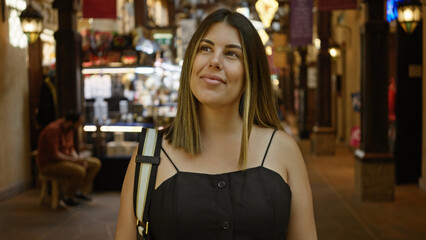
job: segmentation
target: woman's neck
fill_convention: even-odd
[[[209,139],[213,139],[227,137],[237,137],[241,138],[243,123],[238,111],[238,106],[221,108],[213,108],[206,106],[200,106],[199,111],[200,122],[202,138],[205,140]]]

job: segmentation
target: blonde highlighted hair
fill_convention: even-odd
[[[239,31],[243,47],[245,80],[244,87],[244,91],[240,101],[240,112],[243,122],[243,128],[239,160],[239,165],[242,170],[246,168],[249,140],[253,124],[263,127],[282,129],[277,115],[270,77],[269,67],[265,51],[261,40],[256,30],[248,19],[239,13],[226,9],[218,9],[209,15],[203,20],[190,41],[185,53],[180,80],[177,113],[176,117],[169,127],[165,129],[165,137],[173,147],[180,148],[192,155],[198,155],[201,151],[201,131],[199,122],[198,107],[198,101],[191,92],[190,85],[190,80],[192,67],[201,39],[212,24],[220,22],[225,22],[234,27]]]

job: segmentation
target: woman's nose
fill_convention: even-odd
[[[220,56],[218,56],[215,54],[213,55],[212,55],[210,60],[209,67],[212,67],[218,69],[216,70],[221,70],[222,68],[222,64],[220,60]]]

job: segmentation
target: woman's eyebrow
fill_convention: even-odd
[[[242,47],[236,44],[228,44],[224,46],[227,48],[237,48],[241,50],[242,50]],[[215,45],[213,41],[206,39],[201,39],[201,42],[205,42],[209,44],[214,46]]]
[[[205,39],[201,39],[201,42],[205,42],[211,45],[215,45],[211,40]]]

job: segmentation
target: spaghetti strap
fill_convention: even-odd
[[[179,171],[179,170],[171,159],[167,153],[164,149],[165,148],[161,147],[162,150],[165,154],[176,170],[178,173]]]
[[[274,129],[274,130],[269,141],[268,145],[263,158],[261,166],[263,167],[266,157],[270,147],[271,143],[276,131],[278,130],[276,129]]]

